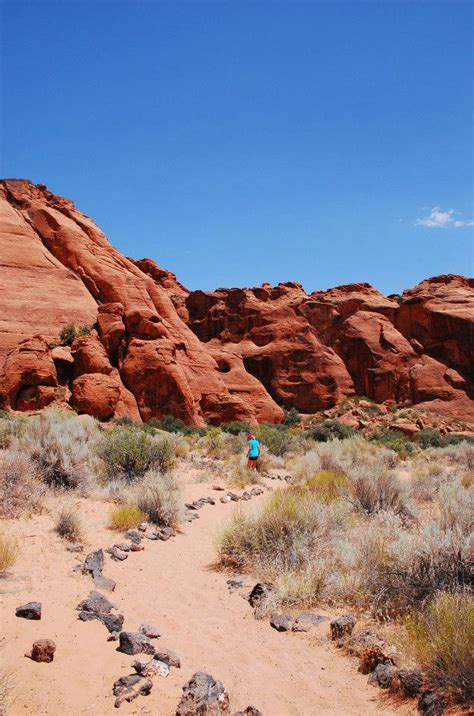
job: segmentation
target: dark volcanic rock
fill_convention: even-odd
[[[427,690],[422,693],[418,702],[418,711],[426,716],[441,716],[444,712],[444,700],[441,695],[433,691]]]
[[[80,602],[76,609],[79,611],[85,611],[97,613],[99,614],[108,613],[115,607],[109,600],[97,591],[91,591],[88,598]]]
[[[88,554],[85,559],[83,569],[84,573],[90,572],[92,575],[95,572],[101,573],[103,569],[104,565],[104,553],[102,549],[98,549]]]
[[[203,672],[196,672],[183,688],[183,694],[176,711],[176,716],[227,716],[230,712],[229,701],[229,697],[223,685],[220,681],[216,680],[210,675]]]
[[[336,640],[351,635],[355,625],[355,618],[351,615],[347,615],[336,618],[330,624],[330,634],[332,640]]]
[[[139,632],[143,634],[147,637],[151,639],[155,639],[160,637],[161,633],[158,628],[152,625],[147,623],[142,623],[139,628]]]
[[[392,689],[402,694],[402,696],[409,698],[413,698],[418,695],[422,687],[423,681],[423,676],[421,670],[415,669],[399,669],[394,675],[392,681]]]
[[[130,655],[134,655],[140,653],[145,653],[153,655],[155,652],[155,648],[149,638],[140,632],[129,632],[123,631],[120,633],[119,640],[120,644],[117,650]]]
[[[290,627],[290,618],[287,614],[273,613],[271,616],[270,623],[273,628],[278,631],[283,632],[288,631]]]
[[[40,620],[42,613],[42,606],[40,602],[31,602],[17,607],[15,611],[17,617],[24,618],[30,620]]]
[[[367,682],[371,685],[377,686],[383,689],[387,689],[391,688],[392,678],[396,670],[392,664],[388,663],[379,663],[375,668],[370,674]]]

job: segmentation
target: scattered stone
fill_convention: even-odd
[[[70,544],[66,546],[66,550],[69,552],[74,553],[82,553],[84,548],[83,545],[78,543],[73,543],[75,544]]]
[[[292,631],[308,631],[312,626],[316,626],[328,620],[328,617],[327,617],[309,612],[303,612],[297,616],[292,626]]]
[[[145,522],[141,522],[137,527],[137,531],[138,530],[142,532],[145,532],[148,526],[149,525]]]
[[[246,501],[250,500],[252,497],[252,496],[248,491],[244,491],[241,496],[241,500]]]
[[[115,615],[111,614],[104,614],[88,611],[81,611],[78,616],[81,621],[91,621],[95,619],[101,621],[111,633],[118,633],[122,630],[124,619],[123,615],[119,614]]]
[[[176,716],[219,716],[230,714],[229,697],[223,685],[220,681],[216,680],[210,675],[203,672],[196,672],[183,688],[183,694],[176,711]]]
[[[216,491],[225,491],[225,488],[223,486],[217,485],[212,485],[212,489]]]
[[[165,541],[171,538],[176,536],[176,532],[173,528],[169,527],[166,527],[162,528],[159,534],[159,539]]]
[[[16,616],[30,620],[40,620],[42,612],[42,603],[34,601],[17,607],[15,611]]]
[[[370,685],[377,686],[383,689],[387,689],[391,687],[392,678],[396,670],[392,664],[388,663],[379,663],[376,667],[370,675],[369,674],[368,683]]]
[[[80,602],[76,609],[79,611],[84,611],[93,612],[99,614],[108,614],[113,608],[117,608],[109,600],[97,591],[91,591],[88,598]]]
[[[119,543],[114,545],[114,547],[124,552],[129,552],[130,550],[130,546],[129,544],[124,542],[125,543]]]
[[[132,542],[136,543],[140,543],[142,537],[139,531],[134,529],[130,529],[125,533],[126,538]]]
[[[253,706],[249,705],[245,710],[236,712],[233,716],[263,716],[262,712],[260,710]]]
[[[273,590],[273,585],[270,583],[262,582],[256,584],[253,588],[248,598],[250,605],[255,608],[255,607],[259,606],[264,602],[268,601]]]
[[[377,666],[383,664],[391,663],[390,657],[389,657],[384,653],[383,649],[378,646],[373,646],[366,649],[361,655],[358,670],[363,674],[368,674],[374,671]]]
[[[134,685],[138,683],[141,679],[140,675],[134,674],[136,675],[130,675],[121,677],[114,682],[113,688],[113,692],[114,696],[118,696],[124,689],[129,688]]]
[[[197,510],[198,508],[197,504],[195,503],[185,503],[185,507],[189,510]]]
[[[371,647],[380,647],[381,649],[385,647],[385,642],[377,633],[370,630],[365,630],[363,631],[352,635],[349,639],[346,644],[347,653],[352,656],[361,657],[362,653]]]
[[[228,503],[231,501],[231,497],[227,494],[225,495],[224,495],[220,498],[220,502],[223,503]]]
[[[433,691],[427,690],[422,693],[418,702],[418,711],[426,716],[441,716],[444,712],[444,700],[442,696]]]
[[[31,659],[36,662],[43,663],[49,663],[53,661],[56,648],[55,642],[49,639],[41,639],[34,642],[31,652]]]
[[[264,493],[264,489],[260,487],[256,486],[250,490],[250,494],[254,496],[258,496]]]
[[[106,552],[110,554],[111,558],[115,561],[122,561],[128,558],[128,553],[123,551],[115,546],[114,546],[107,549]]]
[[[153,677],[157,675],[164,677],[168,676],[170,671],[170,666],[166,663],[155,656],[149,662],[139,661],[133,662],[132,666],[141,677]]]
[[[226,583],[227,583],[230,592],[246,587],[244,580],[238,579],[228,579]]]
[[[134,655],[140,653],[145,653],[153,655],[155,652],[155,648],[149,638],[140,632],[133,632],[121,631],[119,638],[120,645],[119,643],[118,651],[131,655]]]
[[[214,506],[216,503],[214,498],[209,496],[206,498],[204,498],[207,503],[212,506]]]
[[[144,546],[140,543],[138,543],[132,542],[130,545],[130,550],[131,552],[135,552],[144,550]]]
[[[149,695],[153,686],[153,682],[149,679],[141,679],[139,676],[139,681],[138,683],[127,688],[123,688],[117,697],[114,704],[117,709],[125,702],[130,703],[141,695]]]
[[[108,636],[107,641],[110,642],[114,641],[118,641],[119,637],[119,632],[113,632]]]
[[[392,680],[392,689],[399,692],[403,696],[407,698],[413,698],[417,696],[422,688],[423,678],[421,670],[413,669],[400,669],[394,673]]]
[[[147,637],[151,639],[155,639],[160,637],[161,633],[158,628],[154,626],[147,623],[140,624],[140,626],[138,631],[143,634]]]
[[[271,616],[270,623],[273,628],[280,632],[284,632],[289,630],[290,626],[290,618],[287,614],[273,613]]]
[[[171,667],[181,668],[181,663],[180,659],[173,651],[166,649],[160,649],[155,652],[154,658],[166,664]]]
[[[83,567],[83,572],[86,573],[90,572],[93,575],[95,571],[101,573],[103,569],[104,565],[104,553],[102,549],[98,549],[88,554],[85,559]]]
[[[346,636],[350,636],[351,635],[355,625],[355,618],[351,615],[344,615],[333,620],[330,624],[330,635],[332,640],[336,640]]]
[[[109,591],[114,591],[116,586],[116,582],[112,579],[104,576],[103,574],[98,572],[93,572],[94,585],[99,589],[103,589]]]
[[[187,514],[186,512],[185,518],[187,522],[191,522],[195,520],[200,518],[199,514],[196,512],[188,512]]]
[[[240,496],[235,493],[231,492],[229,492],[227,493],[231,500],[232,501],[236,501],[236,502],[240,500]]]
[[[144,536],[148,539],[154,541],[159,539],[160,538],[160,534],[157,532],[151,532],[153,533],[148,533]]]

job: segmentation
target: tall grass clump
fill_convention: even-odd
[[[23,434],[26,428],[27,420],[22,416],[14,416],[2,410],[0,413],[0,449],[4,449],[10,446],[14,440],[20,438]]]
[[[42,512],[45,487],[41,480],[36,466],[29,456],[18,449],[11,448],[0,452],[0,517],[7,518],[16,518],[24,514],[29,515]]]
[[[377,466],[371,466],[370,464],[365,467],[353,469],[350,473],[351,483],[350,488],[352,501],[356,509],[368,515],[383,511],[389,511],[409,519],[413,518],[413,507],[411,503],[408,488],[394,472],[382,470]]]
[[[144,521],[145,517],[144,513],[139,508],[134,505],[119,505],[111,510],[109,517],[109,528],[121,531],[137,527],[140,523]]]
[[[3,576],[16,563],[18,552],[18,548],[14,539],[7,537],[0,533],[0,576]]]
[[[177,526],[181,520],[182,514],[182,502],[180,486],[175,476],[171,473],[160,474],[157,470],[149,470],[145,475],[143,480],[137,488],[136,499],[136,505],[149,521],[161,526]]]
[[[68,508],[63,508],[58,515],[55,526],[55,532],[64,539],[71,542],[79,542],[83,539],[81,521],[76,509],[70,507]]]
[[[406,648],[410,654],[422,668],[428,677],[431,685],[445,690],[452,701],[469,703],[474,697],[474,598],[468,594],[452,594],[442,593],[437,595],[426,609],[415,613],[406,619],[406,629],[407,633]]]
[[[18,444],[19,449],[29,456],[45,483],[50,486],[66,489],[87,489],[92,479],[93,463],[93,446],[96,439],[97,429],[94,419],[88,416],[84,416],[80,419],[52,411],[48,411],[30,419],[23,437]]]
[[[107,478],[124,478],[130,482],[142,478],[149,469],[157,468],[164,472],[170,470],[175,460],[175,452],[172,438],[166,436],[160,437],[154,436],[134,427],[128,426],[118,426],[102,435],[97,446],[97,452],[103,463]]]

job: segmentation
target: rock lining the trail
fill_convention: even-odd
[[[227,716],[230,712],[230,706],[229,697],[222,683],[209,674],[202,672],[196,672],[192,677],[183,687],[183,694],[176,711],[176,716]]]
[[[155,651],[155,648],[149,638],[140,632],[134,632],[122,631],[119,636],[119,648],[116,650],[126,654],[133,655],[143,653],[154,655]]]

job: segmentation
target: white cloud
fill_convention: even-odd
[[[448,228],[452,227],[457,228],[474,225],[474,220],[470,220],[466,221],[454,218],[455,213],[454,210],[444,210],[439,207],[434,207],[431,211],[428,217],[416,219],[415,224],[431,228]]]

